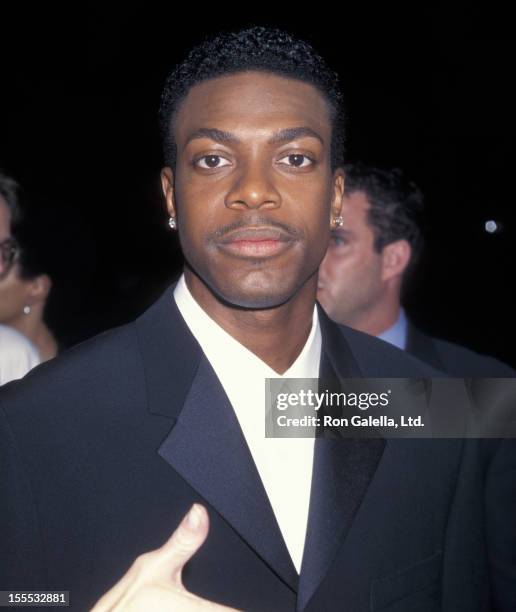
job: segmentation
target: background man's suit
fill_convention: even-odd
[[[193,501],[207,506],[211,525],[208,540],[185,569],[184,586],[204,597],[248,611],[338,610],[403,612],[516,610],[516,531],[509,526],[516,515],[515,485],[516,459],[511,440],[316,440],[307,542],[300,578],[296,573],[233,411],[216,376],[178,312],[170,290],[136,322],[104,334],[72,350],[54,362],[38,368],[21,383],[10,384],[0,392],[0,474],[2,509],[0,520],[0,589],[70,589],[74,609],[85,610],[121,577],[136,556],[165,542]],[[323,346],[320,371],[324,376],[419,377],[436,375],[435,371],[385,343],[349,329],[337,327],[320,311]]]
[[[509,366],[492,357],[479,354],[463,346],[430,336],[419,329],[413,323],[408,322],[406,351],[435,368],[455,377],[512,377],[516,374]]]

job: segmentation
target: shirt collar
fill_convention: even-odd
[[[404,309],[401,307],[398,318],[394,324],[386,330],[377,336],[380,339],[390,343],[403,350],[406,350],[407,334],[407,318]]]
[[[183,273],[174,290],[174,298],[181,314],[193,335],[199,343],[203,351],[221,380],[241,375],[248,377],[251,372],[265,378],[276,378],[281,376],[248,349],[236,340],[208,315],[196,301],[188,288]],[[317,309],[315,303],[310,334],[301,352],[292,365],[282,376],[288,378],[318,378],[322,341]]]

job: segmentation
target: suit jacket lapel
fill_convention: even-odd
[[[304,609],[328,571],[351,526],[383,453],[385,442],[383,438],[361,439],[329,439],[320,437],[315,440],[314,461],[309,516],[298,595],[298,610]],[[320,308],[319,313],[321,326],[323,353],[321,357],[320,379],[334,388],[339,386],[342,379],[362,376],[361,370],[337,326],[330,321]]]
[[[159,448],[159,453],[240,535],[287,585],[296,591],[298,578],[274,515],[273,511],[231,405],[207,359],[203,358],[176,425]]]
[[[262,483],[233,409],[214,371],[179,313],[170,289],[137,323],[148,387],[149,410],[153,413],[172,417],[176,422],[157,451],[161,457],[224,518],[289,588],[297,590],[298,575],[293,565]]]
[[[175,419],[179,414],[196,374],[203,352],[179,312],[173,296],[174,285],[167,290],[135,323],[147,386],[146,391],[149,411],[153,414],[165,416]]]
[[[173,426],[158,450],[159,454],[174,469],[223,517],[290,588],[297,590],[298,578],[259,476],[233,410],[215,374],[177,309],[171,288],[135,322],[147,384],[148,409],[151,413],[169,417]],[[308,526],[298,593],[298,610],[304,608],[326,574],[351,525],[379,461],[384,447],[384,439],[337,440],[317,439],[315,443],[314,464]],[[319,307],[322,341],[320,378],[339,384],[342,379],[362,376],[362,372],[341,332]]]

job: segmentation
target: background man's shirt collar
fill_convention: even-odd
[[[389,328],[377,336],[380,339],[390,343],[399,348],[405,351],[407,340],[407,328],[408,324],[406,315],[404,309],[401,307],[399,316],[396,322]]]

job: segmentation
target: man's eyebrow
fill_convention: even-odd
[[[207,138],[220,143],[236,143],[240,142],[236,136],[230,132],[224,131],[214,128],[199,128],[189,135],[186,141],[184,146],[186,147],[192,140],[197,139]]]
[[[334,236],[352,237],[354,233],[350,230],[342,227],[338,229],[332,229],[331,231],[331,235]]]
[[[267,144],[277,144],[286,143],[304,137],[312,137],[317,139],[324,145],[324,140],[319,134],[309,127],[298,127],[294,128],[285,128],[275,132],[269,140]],[[230,132],[220,130],[216,128],[199,128],[189,135],[184,146],[186,147],[192,140],[197,139],[207,138],[220,143],[230,143],[237,144],[241,142],[235,135]]]
[[[270,144],[276,144],[289,142],[304,137],[313,137],[319,140],[324,146],[324,140],[319,134],[309,127],[298,127],[294,128],[287,128],[277,131],[268,142]]]

